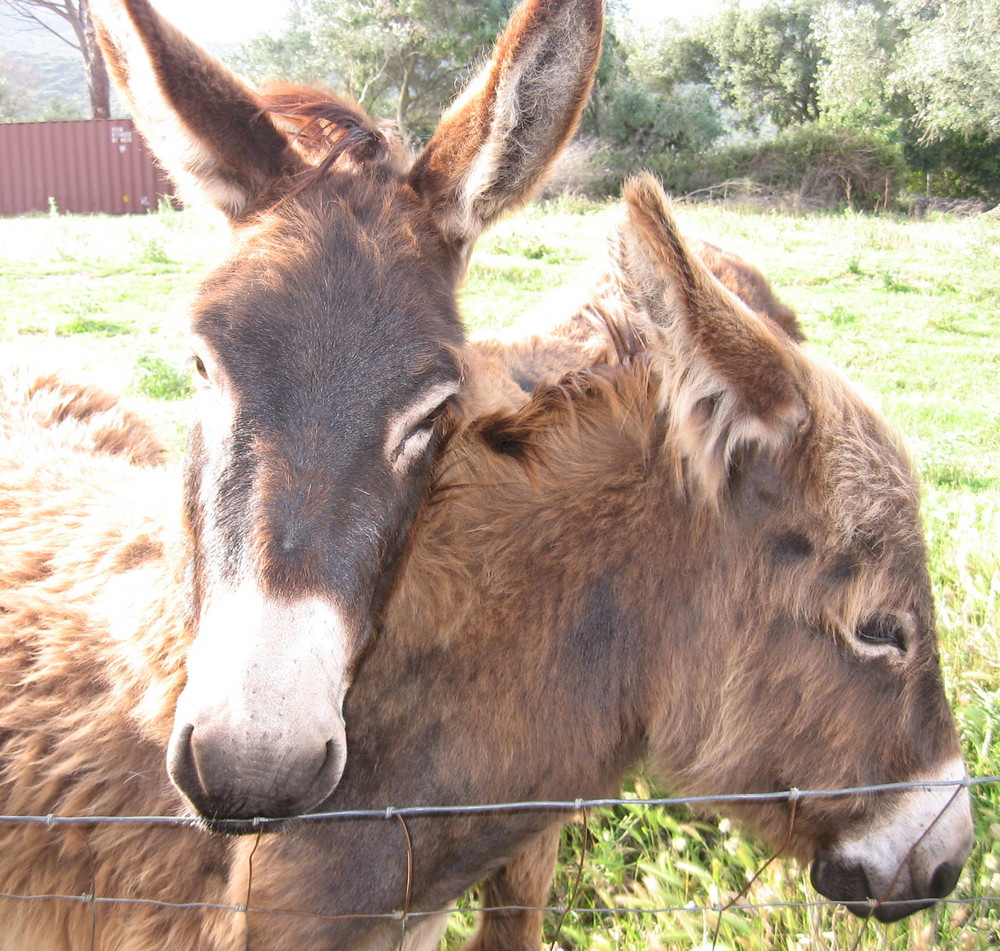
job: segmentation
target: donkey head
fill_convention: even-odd
[[[186,515],[192,548],[190,578],[192,644],[168,753],[170,776],[206,819],[291,815],[316,805],[336,787],[346,755],[342,703],[358,653],[365,647],[426,483],[440,414],[461,387],[463,335],[455,295],[470,247],[481,230],[530,194],[574,129],[591,84],[603,34],[601,0],[528,0],[516,11],[487,66],[448,113],[422,155],[411,165],[391,137],[350,104],[293,90],[270,100],[257,95],[158,15],[145,0],[94,0],[93,7],[107,60],[147,139],[186,196],[206,199],[226,214],[232,230],[232,256],[201,286],[191,323],[195,365],[202,378],[186,471]]]
[[[654,756],[688,794],[837,788],[897,782],[925,784],[903,791],[745,806],[742,816],[799,857],[810,861],[816,889],[857,912],[892,921],[951,892],[971,847],[972,823],[958,740],[943,688],[916,486],[910,461],[883,421],[841,377],[749,310],[717,282],[680,238],[661,191],[650,179],[639,179],[627,191],[628,217],[617,244],[619,293],[651,319],[642,332],[656,342],[648,350],[660,364],[662,404],[678,491],[688,509],[701,510],[689,533],[699,539],[685,544],[687,576],[696,578],[685,617],[695,630],[671,646],[671,670],[689,686],[663,694],[652,733]]]

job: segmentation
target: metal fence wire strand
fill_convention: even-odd
[[[799,796],[798,790],[793,788],[789,793],[789,806],[790,812],[787,832],[783,842],[759,867],[742,888],[732,899],[719,909],[713,934],[711,948],[715,951],[722,926],[723,915],[726,911],[735,906],[738,901],[745,896],[767,868],[785,851],[791,841],[793,836]]]
[[[677,806],[718,805],[752,802],[790,801],[793,797],[800,800],[812,798],[834,798],[861,794],[900,791],[917,788],[956,787],[971,787],[1000,784],[1000,776],[968,777],[956,780],[910,781],[833,789],[805,790],[801,789],[762,793],[718,794],[684,797],[640,798],[620,799],[614,798],[562,800],[539,800],[457,805],[392,807],[319,812],[279,819],[257,818],[253,820],[254,827],[286,826],[291,822],[300,823],[364,819],[384,819],[482,814],[527,811],[562,811],[572,813],[587,809],[621,806],[673,807]],[[200,827],[200,820],[189,816],[100,816],[62,815],[50,813],[46,815],[0,815],[0,823],[39,823],[48,825],[139,824]],[[242,829],[246,826],[245,820],[232,820],[232,826]],[[228,820],[213,820],[213,827],[224,828]]]
[[[219,911],[245,915],[247,941],[249,945],[252,915],[292,916],[323,920],[359,918],[400,922],[400,942],[404,941],[408,922],[450,915],[456,910],[451,908],[420,912],[411,908],[414,854],[406,819],[413,816],[430,817],[520,811],[561,811],[582,816],[586,829],[592,809],[618,806],[658,808],[754,801],[788,801],[789,823],[785,842],[762,862],[741,890],[726,902],[655,907],[575,907],[589,847],[585,844],[565,905],[473,907],[460,910],[483,913],[508,912],[537,912],[558,916],[557,937],[568,915],[575,912],[600,917],[716,914],[711,946],[718,942],[724,912],[731,911],[749,913],[768,910],[838,907],[841,903],[829,900],[748,902],[743,900],[765,869],[783,852],[793,832],[797,809],[804,798],[827,798],[919,788],[954,787],[954,792],[936,818],[911,847],[900,863],[900,868],[963,788],[1000,785],[1000,776],[966,777],[960,780],[882,784],[833,790],[786,790],[781,792],[683,797],[545,801],[335,811],[299,816],[301,822],[354,820],[360,818],[394,820],[401,826],[406,866],[405,888],[400,909],[389,912],[328,915],[301,909],[258,907],[252,904],[253,861],[264,827],[275,820],[257,819],[257,840],[248,857],[246,903],[237,905],[203,902],[172,902],[158,899],[102,896],[96,895],[96,858],[84,831],[75,829],[87,851],[91,892],[83,894],[17,894],[0,892],[0,901],[27,902],[71,902],[91,905],[91,949],[96,947],[98,908],[113,905],[169,909],[179,911]],[[0,824],[43,824],[51,828],[122,824],[145,824],[187,827],[199,825],[194,818],[173,816],[69,816],[49,815],[0,815]],[[999,905],[1000,895],[986,894],[939,900],[943,906]],[[871,909],[896,904],[883,896],[871,902]],[[854,947],[859,945],[870,918],[864,920]],[[895,879],[884,890],[889,894]]]

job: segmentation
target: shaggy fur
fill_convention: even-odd
[[[608,796],[624,771],[644,759],[683,794],[832,787],[931,775],[959,753],[955,730],[943,698],[913,477],[893,435],[842,380],[739,304],[686,252],[656,186],[645,179],[631,186],[609,278],[598,291],[605,352],[614,356],[533,391],[517,408],[485,412],[485,385],[476,394],[477,414],[452,409],[441,423],[449,433],[382,620],[382,634],[360,663],[346,704],[350,754],[342,781],[323,809]],[[187,637],[177,611],[180,559],[152,499],[163,499],[169,472],[132,466],[127,458],[94,455],[33,412],[35,396],[8,393],[3,513],[17,513],[0,537],[0,618],[3,697],[2,794],[8,813],[169,814],[181,806],[162,773],[162,757]],[[0,827],[0,892],[104,895],[231,904],[308,913],[303,915],[52,902],[3,904],[0,948],[54,951],[84,945],[95,926],[98,949],[390,949],[401,938],[400,921],[356,914],[443,909],[473,883],[486,879],[487,899],[544,904],[557,828],[568,816],[539,811],[398,821],[324,822],[255,841],[159,827]],[[877,826],[893,800],[855,797],[801,802],[791,829],[787,804],[761,804],[726,810],[805,861],[846,833]],[[537,943],[537,916],[488,916],[474,946],[508,951]],[[783,375],[750,403],[739,400],[751,361],[722,366],[720,355],[749,349]],[[870,650],[858,637],[867,620],[910,617],[903,644]],[[409,932],[407,948],[430,947],[436,931],[425,923]],[[61,535],[52,528],[68,512],[79,514]],[[718,387],[709,406],[700,394],[708,378]],[[19,450],[48,442],[34,463]],[[969,842],[957,842],[948,857],[960,863]],[[32,569],[7,570],[32,550]]]

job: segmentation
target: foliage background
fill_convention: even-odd
[[[710,15],[640,27],[629,16],[627,0],[609,0],[609,20],[596,90],[583,121],[581,142],[557,180],[561,189],[596,196],[616,194],[624,177],[641,168],[653,168],[673,193],[683,194],[738,179],[759,195],[794,195],[807,206],[880,208],[941,195],[996,204],[1000,196],[1000,59],[995,54],[995,35],[1000,22],[1000,0],[729,0]],[[376,116],[395,121],[416,146],[428,137],[439,114],[481,60],[513,4],[513,0],[292,0],[287,29],[214,51],[257,83],[280,79],[325,85],[354,97]],[[43,8],[53,0],[0,0],[0,121],[75,117],[87,111],[83,62],[58,45],[39,46],[40,36],[12,29],[10,10]]]

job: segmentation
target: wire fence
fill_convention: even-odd
[[[783,801],[789,803],[793,824],[797,805],[806,800],[949,787],[956,791],[1000,784],[1000,776],[982,776],[957,780],[900,782],[835,789],[790,789],[778,792],[644,798],[615,798],[531,801],[440,806],[410,806],[317,812],[286,819],[257,818],[250,825],[262,835],[269,827],[365,819],[401,822],[405,832],[407,819],[540,811],[582,815],[586,822],[592,810],[624,806],[666,809]],[[47,893],[23,894],[0,892],[0,902],[67,902],[94,907],[115,906],[183,911],[206,911],[322,919],[364,918],[404,923],[451,915],[456,909],[412,910],[406,907],[384,912],[360,912],[348,915],[328,915],[315,912],[252,905],[249,893],[245,903],[177,902],[150,897]],[[744,899],[750,885],[783,850],[782,846],[763,862],[741,892],[725,902],[698,903],[693,901],[656,907],[574,906],[575,888],[566,904],[479,906],[462,910],[480,913],[541,913],[559,916],[561,922],[570,912],[600,917],[632,916],[645,917],[691,914],[720,914],[731,911],[751,913],[784,909],[821,909],[840,905],[830,899],[749,901]],[[50,828],[107,825],[141,825],[197,828],[202,823],[193,817],[160,815],[110,816],[49,814],[45,815],[0,815],[0,825],[46,826]],[[1000,893],[947,897],[938,903],[944,906],[980,906],[988,910],[1000,906]],[[869,903],[872,908],[897,904],[887,900],[874,900]],[[248,829],[245,820],[231,823],[242,831]],[[219,820],[212,825],[221,829],[230,824]],[[412,854],[407,855],[408,869],[412,869]],[[10,862],[11,856],[1,856],[0,861]]]

